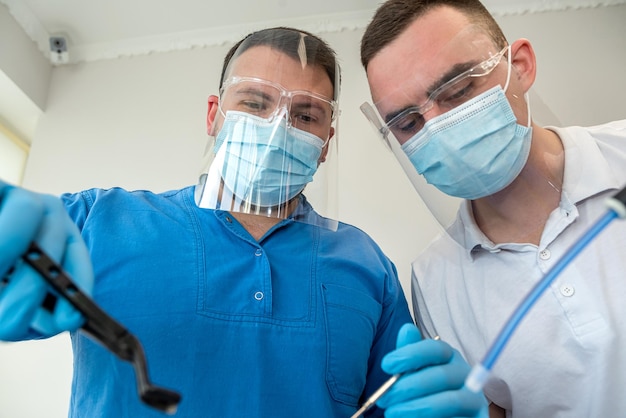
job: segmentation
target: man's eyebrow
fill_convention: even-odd
[[[386,124],[387,124],[397,117],[399,115],[403,113],[408,110],[416,108],[416,106],[412,105],[410,105],[393,111],[386,114],[384,118]]]
[[[261,98],[266,101],[273,101],[274,99],[273,95],[270,94],[259,89],[251,87],[247,87],[245,88],[241,88],[236,90],[235,93],[238,95],[252,95],[257,96]]]
[[[426,93],[427,97],[430,97],[435,91],[446,83],[458,76],[474,67],[479,64],[479,62],[473,61],[468,61],[470,62],[458,63],[453,66],[436,81],[434,82],[427,88]]]
[[[479,64],[479,62],[471,61],[470,62],[458,63],[453,66],[437,80],[432,83],[426,90],[426,97],[428,98],[439,88],[449,81]],[[426,103],[425,101],[419,105],[409,105],[399,109],[394,110],[386,114],[384,118],[386,123],[390,123],[393,119],[407,110],[418,108]]]
[[[325,115],[332,114],[333,108],[331,104],[321,100],[312,98],[313,97],[308,97],[303,100],[297,100],[291,102],[291,109],[297,111],[311,112],[315,110],[320,112]]]

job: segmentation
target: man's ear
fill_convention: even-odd
[[[512,70],[511,77],[516,77],[524,92],[526,92],[530,89],[534,82],[536,77],[536,58],[532,46],[528,40],[523,38],[517,40],[511,44],[511,56]]]
[[[213,135],[214,124],[217,113],[219,106],[219,98],[214,95],[210,95],[208,99],[207,123],[207,135]]]
[[[334,131],[334,127],[331,127],[329,133],[329,138],[322,150],[320,157],[318,160],[318,168],[321,163],[325,162],[328,151],[330,144],[330,143],[333,139],[335,130]]]

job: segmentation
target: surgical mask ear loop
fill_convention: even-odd
[[[511,51],[511,47],[509,44],[508,48],[507,59],[507,76],[505,84],[503,90],[505,94],[508,88],[510,80],[512,67]],[[531,127],[530,101],[528,92],[524,92],[524,99],[526,103],[527,107],[527,122],[526,127]]]
[[[524,98],[526,102],[527,106],[527,125],[525,126],[530,127],[531,125],[531,119],[530,104],[530,100],[528,92],[525,92],[524,94]]]

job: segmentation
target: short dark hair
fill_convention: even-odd
[[[370,60],[385,47],[401,35],[408,26],[427,12],[437,7],[446,6],[454,8],[467,16],[470,21],[483,29],[490,37],[498,47],[503,48],[507,45],[507,41],[500,27],[490,13],[479,0],[388,0],[379,6],[374,16],[366,29],[361,41],[361,62],[366,71]]]
[[[244,49],[238,52],[240,53],[255,46],[268,46],[281,52],[299,61],[299,56],[298,49],[301,43],[302,34],[306,35],[304,40],[307,56],[312,57],[311,64],[319,66],[324,69],[330,79],[333,89],[333,96],[335,100],[338,98],[339,86],[334,84],[340,83],[340,74],[336,73],[340,71],[335,52],[325,41],[309,32],[302,30],[282,26],[260,30],[249,34],[233,46],[226,55],[224,59],[219,87],[221,88],[225,78],[227,69],[233,57],[245,40]]]

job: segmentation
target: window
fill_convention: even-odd
[[[17,185],[21,184],[28,154],[29,150],[29,146],[0,124],[0,179],[13,184]]]

